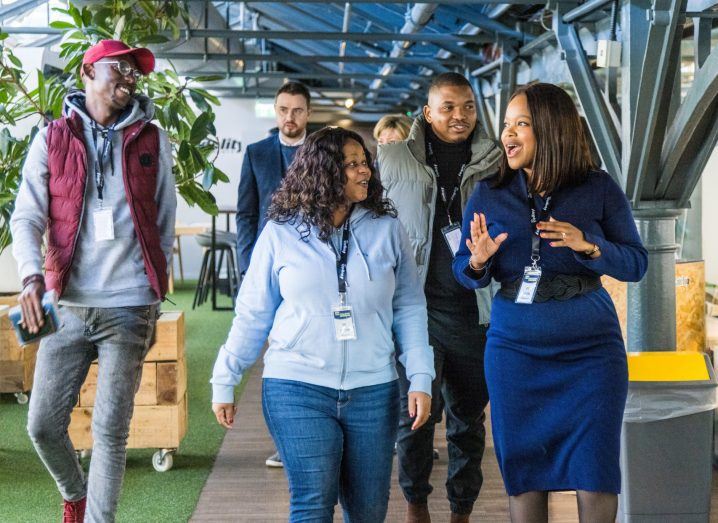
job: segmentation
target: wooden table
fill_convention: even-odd
[[[181,253],[181,242],[180,240],[182,236],[194,236],[209,231],[211,227],[211,224],[197,224],[187,225],[179,223],[176,223],[175,228],[175,236],[177,245],[176,250],[178,257],[181,281],[184,283],[183,268]],[[174,292],[174,263],[172,263],[170,270],[170,275],[168,289],[170,294]]]

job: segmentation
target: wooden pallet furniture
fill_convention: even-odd
[[[16,295],[12,299],[6,298],[2,299],[7,304],[0,304],[0,393],[10,393],[14,394],[19,404],[26,404],[29,400],[28,394],[32,389],[38,344],[33,344],[21,346],[18,341],[8,315],[10,307],[8,304],[16,305]]]
[[[703,261],[678,261],[676,265],[675,274],[676,296],[676,350],[681,351],[705,351],[706,347],[705,290],[705,267]],[[602,276],[602,283],[610,295],[615,305],[624,339],[627,339],[627,284],[606,276]]]
[[[135,397],[135,406],[128,441],[128,448],[158,448],[151,461],[155,469],[162,472],[171,469],[173,462],[173,455],[186,433],[188,421],[187,406],[187,367],[185,355],[184,312],[163,312],[158,320],[156,340],[145,359],[141,381]],[[79,450],[90,450],[93,444],[91,422],[96,390],[98,366],[94,362],[81,389],[77,406],[73,409],[69,431],[74,447]]]

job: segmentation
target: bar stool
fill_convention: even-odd
[[[236,233],[224,231],[216,231],[215,242],[215,257],[217,261],[215,271],[217,288],[232,298],[232,303],[234,307],[239,282],[235,260],[235,250],[237,239]],[[200,233],[195,236],[196,241],[204,250],[202,262],[193,301],[192,309],[204,303],[208,298],[212,283],[212,269],[211,262],[212,258],[211,245],[211,233]],[[225,269],[227,276],[223,278],[219,278],[225,261]]]

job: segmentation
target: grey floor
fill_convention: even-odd
[[[253,371],[239,405],[238,425],[227,433],[213,469],[204,488],[191,522],[253,522],[278,523],[287,521],[289,501],[287,485],[282,469],[270,469],[265,466],[264,459],[275,450],[261,414],[261,365],[256,365]],[[498,468],[492,442],[489,436],[483,467],[484,484],[471,521],[497,523],[508,522],[508,504]],[[449,522],[449,509],[443,485],[447,470],[447,455],[443,426],[438,426],[436,444],[441,458],[436,461],[432,475],[435,490],[430,499],[430,509],[434,523]],[[550,496],[550,523],[577,523],[575,494],[557,493]],[[388,523],[403,523],[405,504],[398,486],[395,469],[387,519]],[[711,522],[718,523],[718,476],[714,473]],[[337,506],[335,521],[342,522],[341,513]]]

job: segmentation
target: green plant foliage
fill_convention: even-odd
[[[101,39],[120,39],[132,47],[160,44],[179,37],[182,28],[189,25],[187,4],[183,1],[106,0],[79,7],[70,2],[67,8],[54,10],[66,15],[68,20],[50,22],[50,26],[64,31],[60,54],[67,62],[63,75],[47,76],[40,71],[23,71],[23,64],[6,44],[7,34],[0,32],[0,125],[6,127],[28,118],[35,123],[27,137],[13,137],[5,127],[0,135],[0,252],[11,242],[9,222],[20,181],[21,167],[32,139],[40,127],[61,116],[63,100],[70,88],[81,87],[80,66],[85,50]],[[208,214],[217,215],[216,199],[207,191],[216,183],[229,181],[227,175],[213,165],[220,150],[215,127],[213,106],[219,105],[219,100],[200,86],[204,83],[222,78],[215,75],[183,80],[171,69],[155,72],[141,80],[137,90],[147,94],[155,103],[156,117],[161,127],[167,131],[173,148],[175,161],[174,171],[179,194],[191,205],[198,205]],[[37,76],[37,88],[30,90],[25,88],[30,74]]]

